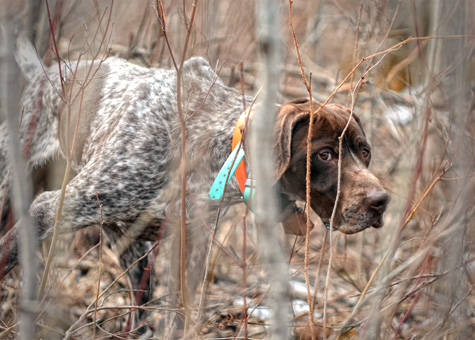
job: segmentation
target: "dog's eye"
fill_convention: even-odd
[[[363,148],[361,152],[362,152],[363,157],[366,158],[370,156],[370,150],[366,148]]]
[[[322,151],[324,152],[320,152],[318,156],[319,156],[320,159],[324,161],[328,161],[332,160],[333,157],[331,152],[327,151]]]

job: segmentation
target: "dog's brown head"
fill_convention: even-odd
[[[346,234],[353,234],[372,226],[379,229],[383,224],[383,215],[390,197],[382,187],[379,181],[368,169],[371,157],[371,150],[358,117],[354,113],[343,140],[340,196],[334,220],[334,228]],[[334,104],[328,104],[315,115],[311,136],[311,207],[320,217],[328,228],[337,195],[338,173],[339,138],[350,117],[350,109]],[[276,170],[276,177],[285,193],[305,201],[307,143],[310,113],[310,102],[306,99],[297,99],[282,106],[277,119],[275,153],[277,165]],[[313,102],[313,110],[320,108],[321,104]]]

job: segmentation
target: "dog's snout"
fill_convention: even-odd
[[[367,202],[369,209],[370,209],[380,214],[382,214],[386,209],[388,203],[390,199],[389,195],[384,191],[372,191],[374,192],[370,192],[367,196]]]

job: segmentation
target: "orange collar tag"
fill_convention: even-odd
[[[242,112],[236,124],[234,131],[232,143],[232,149],[234,150],[237,145],[242,142],[242,132],[246,127],[248,118],[252,118],[257,110],[249,108]],[[240,163],[236,169],[235,174],[240,189],[242,193],[244,193],[246,180],[247,180],[247,176],[245,166],[245,161],[243,158]]]

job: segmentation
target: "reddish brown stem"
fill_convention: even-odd
[[[52,36],[53,43],[55,54],[57,58],[58,64],[59,73],[61,85],[63,98],[65,97],[65,93],[64,80],[62,75],[61,64],[61,60],[59,56],[54,29],[54,26],[51,17],[49,7],[48,0],[45,0],[48,17],[50,28],[50,29]]]
[[[305,256],[304,273],[307,292],[307,300],[309,307],[309,316],[308,320],[310,327],[312,340],[315,340],[315,334],[313,318],[313,300],[310,289],[310,284],[308,270],[309,263],[310,239],[310,233],[312,229],[312,224],[310,215],[311,209],[311,164],[311,149],[313,121],[312,113],[313,111],[313,103],[311,85],[311,73],[310,73],[308,82],[306,77],[301,59],[299,47],[293,24],[292,13],[292,0],[289,0],[289,23],[291,30],[296,52],[303,82],[307,90],[309,96],[310,110],[310,115],[307,139],[306,168],[306,206],[307,204],[306,215],[307,221],[306,225]]]

